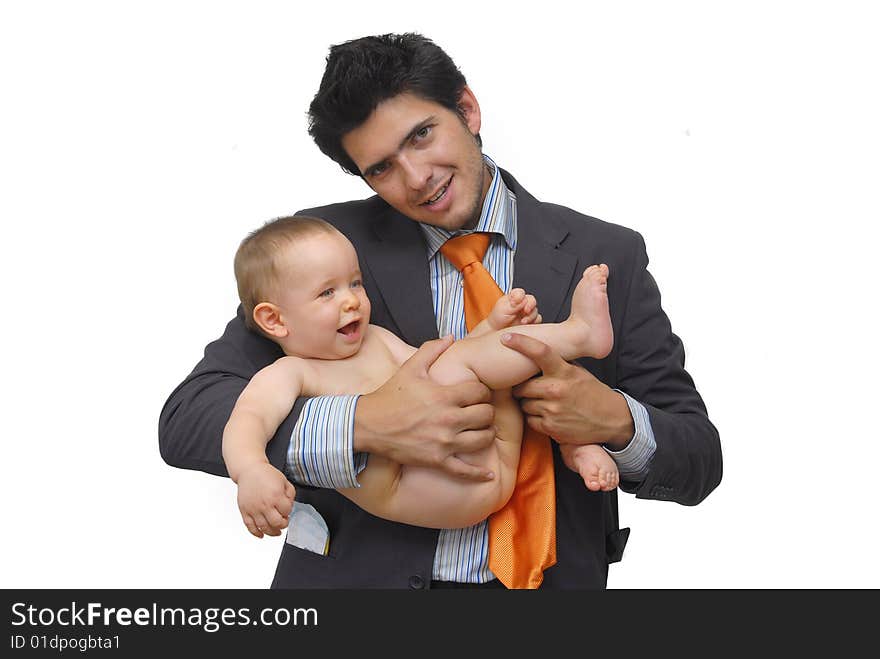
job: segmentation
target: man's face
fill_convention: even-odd
[[[381,103],[364,123],[344,136],[341,143],[372,189],[390,205],[412,220],[437,226],[452,231],[463,228],[473,228],[478,220],[484,196],[491,182],[475,137],[480,127],[480,110],[473,93],[465,86],[460,101],[462,116],[434,102],[408,93],[401,94]]]

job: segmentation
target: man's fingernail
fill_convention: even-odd
[[[502,341],[507,342],[511,340],[512,336],[510,333],[503,333],[501,337]]]

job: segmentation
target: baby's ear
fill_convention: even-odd
[[[283,338],[289,335],[289,330],[283,320],[279,308],[275,305],[271,303],[261,303],[255,306],[253,313],[254,322],[268,335],[277,338]]]

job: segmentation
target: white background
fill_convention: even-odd
[[[725,474],[720,487],[697,508],[621,496],[621,520],[633,530],[624,561],[611,567],[610,588],[880,587],[876,473],[878,465],[875,262],[880,174],[877,17],[869,2],[507,3],[437,3],[5,2],[0,15],[0,182],[3,378],[0,587],[267,587],[283,540],[251,538],[239,521],[231,481],[164,465],[157,450],[157,419],[164,400],[233,315],[237,303],[231,263],[239,239],[266,220],[314,205],[367,196],[368,189],[321,154],[306,135],[305,115],[331,44],[368,34],[412,30],[429,35],[458,62],[482,106],[484,149],[536,195],[642,232],[673,328],[686,342],[688,364],[722,437]]]

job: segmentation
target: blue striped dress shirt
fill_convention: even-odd
[[[294,481],[320,487],[337,488],[358,486],[356,475],[366,466],[367,454],[353,452],[354,418],[357,396],[322,396],[308,400],[293,431],[288,453],[288,473]],[[499,169],[487,155],[483,157],[493,177],[475,231],[491,233],[491,240],[483,263],[503,291],[508,292],[512,286],[517,234],[516,198],[501,178]],[[484,521],[472,527],[440,530],[432,579],[447,581],[482,583],[495,578],[488,566],[488,524]],[[453,334],[456,340],[466,335],[461,274],[438,250],[448,238],[463,232],[451,233],[435,226],[423,224],[433,302],[439,335]],[[609,453],[617,463],[622,479],[638,481],[644,477],[656,446],[646,408],[623,393],[634,420],[635,435],[623,451]]]

